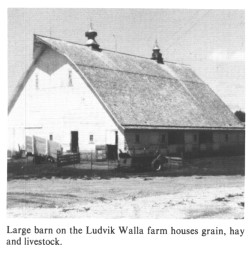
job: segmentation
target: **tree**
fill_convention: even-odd
[[[244,112],[240,110],[238,111],[236,111],[235,114],[238,119],[242,122],[245,122],[245,112]]]

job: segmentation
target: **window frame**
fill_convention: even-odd
[[[39,77],[37,72],[35,75],[35,85],[36,89],[39,89]]]
[[[72,70],[69,70],[68,73],[68,86],[71,87],[73,86],[72,75]]]
[[[94,143],[94,136],[95,135],[91,134],[89,136],[89,143]]]

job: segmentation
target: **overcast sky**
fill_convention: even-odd
[[[98,32],[97,40],[101,48],[110,49],[146,57],[151,57],[152,49],[156,38],[165,60],[188,64],[221,98],[233,111],[240,109],[244,110],[245,82],[245,65],[244,61],[245,43],[244,10],[198,10],[148,9],[8,9],[8,33],[9,45],[8,49],[9,61],[9,96],[20,78],[32,61],[33,33],[49,36],[80,43],[86,43],[85,32],[89,27],[90,20],[93,24],[93,28]]]

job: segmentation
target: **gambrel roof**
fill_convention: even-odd
[[[124,128],[146,128],[156,129],[160,128],[205,129],[244,129],[244,127],[222,100],[215,94],[209,86],[205,83],[186,65],[168,62],[160,64],[153,60],[146,58],[103,49],[99,50],[93,50],[89,47],[79,44],[60,40],[43,36],[34,35],[34,49],[35,55],[42,47],[48,47],[67,57],[76,67],[95,93],[100,99],[101,103],[111,112],[111,116]],[[18,95],[18,88],[9,107],[13,106]]]

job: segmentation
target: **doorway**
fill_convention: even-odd
[[[71,131],[71,152],[78,152],[79,149],[78,148],[79,144],[78,146],[78,131]]]

